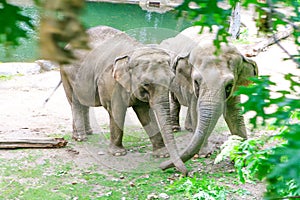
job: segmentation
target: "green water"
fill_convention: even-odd
[[[152,12],[152,13],[142,10],[139,5],[131,4],[120,4],[106,3],[88,2],[83,12],[81,18],[85,27],[88,28],[101,25],[107,25],[126,32],[144,43],[157,43],[166,38],[173,36],[180,31],[190,26],[190,24],[182,19],[177,19],[174,11],[172,11],[162,14]],[[38,59],[38,51],[37,32],[30,32],[30,38],[26,39],[22,39],[20,46],[15,49],[11,49],[5,52],[3,46],[0,46],[0,62],[25,61],[33,61]],[[33,17],[33,21],[37,26],[39,19],[38,11],[32,7],[28,7],[23,10],[25,14]]]

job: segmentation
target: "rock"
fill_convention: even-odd
[[[170,198],[168,194],[164,193],[161,193],[157,196],[161,199],[169,199]]]
[[[59,68],[58,64],[57,64],[54,62],[47,60],[36,60],[35,63],[36,63],[40,66],[42,70],[47,71],[49,71],[54,70]]]
[[[58,68],[58,65],[55,63],[51,61],[45,60],[38,60],[32,63],[18,62],[14,62],[0,63],[0,75],[15,75],[20,74],[24,75],[31,74],[36,74],[41,72],[42,71],[47,71],[54,70]]]
[[[168,195],[165,193],[161,193],[158,195],[157,195],[153,193],[152,193],[147,196],[147,200],[160,199],[169,199],[170,198],[169,195]]]
[[[24,75],[29,74],[35,74],[40,73],[41,69],[40,65],[39,65],[36,63],[31,63],[13,62],[9,62],[7,63],[0,63],[0,75],[15,75],[20,74]]]
[[[96,154],[101,155],[105,155],[105,152],[104,151],[100,151]]]
[[[157,195],[152,193],[153,194],[149,194],[147,197],[147,200],[159,199],[158,198],[158,196]]]
[[[129,184],[131,187],[135,187],[135,183],[133,182],[129,182]]]

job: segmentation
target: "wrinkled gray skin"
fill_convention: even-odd
[[[200,36],[193,41],[185,36],[181,35],[169,39],[161,43],[162,47],[174,52],[178,57],[175,67],[176,73],[174,84],[171,88],[180,104],[188,107],[191,123],[191,127],[194,132],[192,139],[179,157],[185,162],[198,153],[202,146],[206,143],[209,136],[213,130],[220,116],[223,115],[230,130],[231,134],[240,136],[246,138],[247,136],[244,119],[240,113],[241,109],[237,105],[240,101],[240,97],[231,95],[237,90],[238,86],[248,84],[247,78],[258,75],[258,71],[256,63],[243,57],[235,47],[231,45],[222,45],[220,54],[218,56],[214,55],[215,48],[212,42],[213,37],[209,35]],[[169,160],[159,165],[163,170],[174,166]],[[170,111],[178,117],[178,107],[175,106],[175,110]]]
[[[168,100],[169,87],[175,75],[170,66],[172,62],[170,55],[161,49],[149,46],[144,46],[124,33],[115,29],[104,26],[100,26],[88,30],[90,41],[91,51],[77,51],[77,55],[80,59],[69,65],[61,66],[61,76],[66,95],[71,106],[73,118],[73,138],[78,141],[86,140],[86,135],[92,134],[89,119],[89,107],[102,106],[108,111],[110,118],[110,139],[109,152],[113,155],[125,155],[126,151],[122,143],[124,121],[127,107],[132,107],[150,138],[153,146],[153,156],[170,156],[176,167],[183,173],[186,174],[187,170],[184,164],[179,158],[171,126],[169,98]]]

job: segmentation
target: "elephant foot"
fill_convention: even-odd
[[[165,158],[170,157],[169,153],[166,148],[167,147],[162,147],[164,148],[160,148],[152,151],[154,152],[152,153],[153,157],[160,158]]]
[[[80,133],[76,132],[78,133],[73,133],[72,139],[75,139],[73,140],[80,142],[88,140],[87,139],[87,137],[85,133]]]
[[[191,127],[185,127],[186,130],[190,132],[194,132],[193,128]]]
[[[92,135],[93,134],[93,130],[91,129],[89,129],[86,131],[86,135]]]
[[[181,127],[178,125],[173,125],[172,128],[173,132],[177,132],[181,131]]]
[[[207,141],[203,144],[203,145],[198,154],[199,156],[199,157],[203,158],[207,158],[211,156],[215,149],[215,146],[213,145],[209,145]]]
[[[123,156],[127,154],[127,152],[125,148],[123,147],[116,146],[114,145],[110,145],[108,151],[108,152],[114,156]]]

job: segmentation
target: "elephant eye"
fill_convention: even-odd
[[[150,84],[148,83],[142,83],[142,87],[146,89],[149,88]]]
[[[149,98],[149,90],[150,84],[148,83],[143,83],[140,88],[140,95],[143,100],[144,98],[144,100]]]
[[[230,97],[231,92],[233,88],[233,83],[228,83],[225,88],[226,99]]]
[[[141,98],[145,100],[148,99],[149,99],[149,94],[148,90],[144,87],[143,86],[140,90],[140,94]]]

